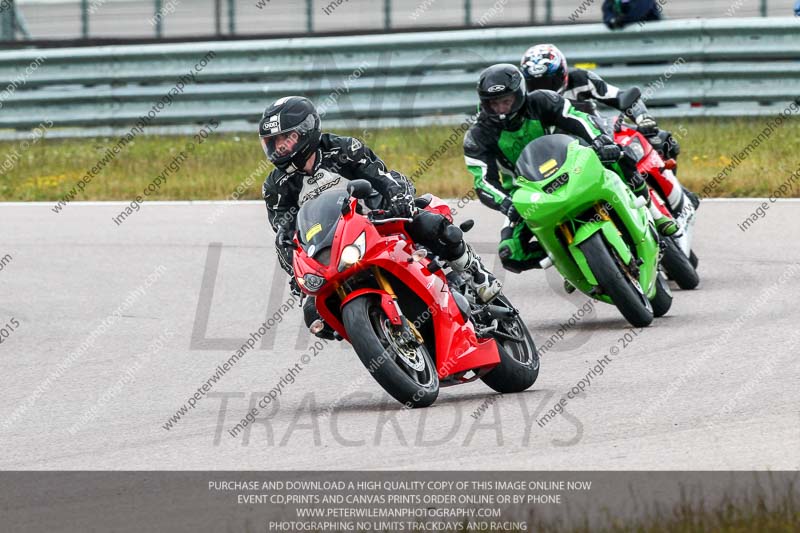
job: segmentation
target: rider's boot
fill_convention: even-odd
[[[669,204],[671,213],[674,213],[674,217],[681,231],[689,231],[694,222],[695,212],[701,201],[698,196],[681,185],[669,170],[665,170],[662,174],[670,183],[672,189],[662,186],[667,193],[667,200]]]
[[[502,285],[483,264],[479,256],[475,254],[470,245],[465,243],[465,252],[458,258],[449,262],[452,269],[457,272],[468,274],[468,281],[479,297],[484,303],[488,303],[501,292]]]
[[[680,226],[681,230],[689,232],[691,234],[695,221],[696,207],[694,203],[689,199],[683,203],[682,209],[678,213],[676,220]]]
[[[628,184],[634,194],[643,198],[646,200],[646,204],[654,220],[658,233],[663,236],[670,236],[676,234],[680,228],[673,218],[666,213],[666,208],[663,213],[659,208],[664,206],[660,202],[657,204],[653,202],[649,188],[643,176],[635,171],[628,180]]]
[[[678,234],[681,227],[658,197],[650,191],[650,203],[647,205],[655,222],[657,231],[663,236],[672,236]]]
[[[682,186],[682,189],[686,197],[687,197],[696,211],[699,207],[700,203],[700,199],[697,194]]]

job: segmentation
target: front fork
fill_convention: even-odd
[[[391,303],[396,313],[389,316],[399,316],[400,322],[392,321],[393,326],[398,327],[401,331],[401,335],[403,339],[410,340],[412,336],[416,341],[418,346],[424,344],[424,339],[415,325],[408,320],[402,312],[398,303],[396,294],[381,270],[377,266],[373,266],[372,271],[379,286],[391,299]]]

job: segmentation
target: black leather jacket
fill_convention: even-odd
[[[327,190],[336,189],[345,189],[348,180],[363,179],[369,181],[382,199],[380,208],[388,208],[392,197],[398,194],[414,194],[414,187],[406,177],[395,171],[388,171],[383,161],[368,147],[356,138],[339,136],[331,133],[322,133],[313,171],[311,175],[300,171],[290,174],[276,168],[269,175],[262,186],[262,194],[266,204],[269,222],[277,235],[276,247],[282,268],[292,276],[292,251],[279,243],[284,238],[291,238],[294,233],[296,225],[296,216],[302,204]]]
[[[596,102],[600,102],[622,112],[620,98],[624,91],[611,84],[606,82],[594,72],[582,69],[572,69],[569,74],[567,86],[562,96],[570,100],[574,108],[589,114],[597,114]],[[649,113],[641,98],[632,106],[631,111],[634,118]]]

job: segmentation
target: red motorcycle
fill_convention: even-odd
[[[348,191],[330,190],[303,204],[298,213],[293,264],[297,283],[305,294],[315,297],[317,309],[324,322],[316,321],[311,326],[312,333],[319,333],[327,324],[342,338],[350,342],[362,362],[376,380],[392,397],[409,407],[430,406],[437,398],[440,387],[470,382],[479,378],[500,393],[519,392],[531,387],[538,376],[539,357],[530,333],[515,307],[501,293],[488,304],[482,303],[462,276],[453,272],[445,275],[442,263],[425,248],[413,242],[403,227],[411,218],[389,218],[384,211],[368,209],[366,200],[375,195],[371,185],[364,179],[349,182]],[[415,202],[417,206],[443,215],[453,222],[449,207],[437,197],[426,195]],[[455,243],[474,224],[468,220],[459,227],[451,226]]]
[[[661,265],[667,276],[672,279],[683,289],[695,289],[699,283],[699,277],[696,271],[698,260],[691,248],[694,212],[691,205],[685,206],[692,211],[689,220],[671,211],[666,201],[672,194],[682,194],[680,185],[672,172],[676,164],[674,159],[665,161],[636,126],[624,123],[624,114],[620,114],[614,123],[613,128],[614,141],[632,153],[638,161],[637,166],[638,172],[646,177],[653,205],[664,215],[674,219],[679,224],[680,230],[677,234],[661,240],[663,253]],[[625,99],[632,105],[641,94],[637,87],[625,92]],[[623,108],[628,108],[627,102],[623,102]]]

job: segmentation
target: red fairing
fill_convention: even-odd
[[[361,271],[377,267],[395,277],[389,284],[401,283],[413,291],[427,306],[434,324],[437,373],[440,378],[468,370],[494,366],[500,362],[494,339],[477,340],[472,323],[464,320],[450,291],[444,273],[440,270],[431,274],[426,267],[430,262],[426,257],[420,261],[408,262],[414,249],[409,236],[405,234],[403,221],[373,225],[366,216],[356,213],[356,200],[351,199],[350,212],[340,217],[333,241],[329,265],[323,265],[308,256],[296,240],[297,248],[294,254],[294,271],[302,290],[316,298],[316,305],[321,318],[348,341],[350,337],[336,314],[328,306],[328,299],[344,281]],[[349,293],[340,305],[338,298],[333,299],[340,307],[361,294],[376,293],[381,297],[381,307],[394,324],[399,318],[399,308],[392,297],[380,288],[362,288]],[[359,262],[340,273],[338,267],[342,250],[356,240],[363,231],[366,235],[365,253]],[[318,291],[312,293],[300,281],[308,272],[323,277],[326,281]],[[435,196],[427,209],[441,214],[452,220],[449,207]]]
[[[671,194],[676,185],[671,178],[664,174],[665,164],[659,153],[655,150],[649,142],[646,137],[634,129],[622,124],[620,131],[615,131],[614,138],[615,142],[623,146],[629,145],[634,138],[638,139],[645,152],[644,156],[637,162],[637,170],[641,173],[645,175],[651,176],[658,188],[663,192],[664,198],[668,198]]]
[[[452,223],[453,221],[452,213],[450,207],[443,201],[439,198],[433,195],[429,195],[432,199],[428,206],[425,209],[434,213],[440,214],[444,216]]]

